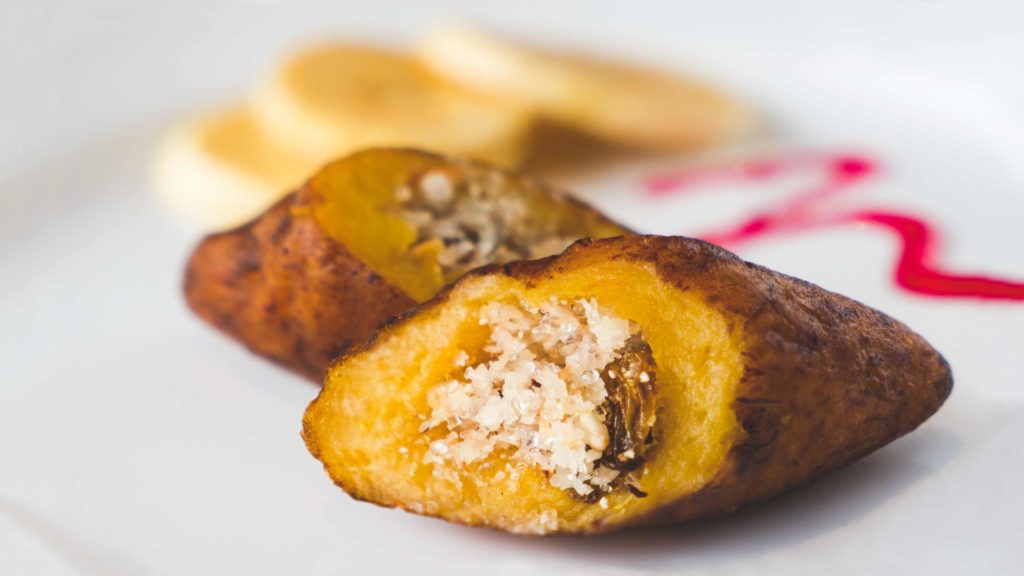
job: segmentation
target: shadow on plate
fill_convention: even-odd
[[[42,515],[16,502],[0,497],[0,518],[6,517],[10,521],[6,526],[6,530],[16,530],[15,534],[4,534],[4,523],[0,521],[0,535],[9,538],[4,544],[12,547],[3,558],[13,562],[15,566],[31,574],[68,575],[108,573],[111,564],[125,570],[125,574],[142,574],[141,567],[134,560],[123,555],[118,551],[105,550],[97,551],[95,545],[81,541],[57,523],[46,519]],[[5,563],[0,569],[13,567]]]
[[[582,176],[591,176],[596,172],[602,172],[631,162],[674,159],[691,155],[685,151],[663,152],[648,151],[616,144],[589,136],[583,133],[542,120],[532,131],[526,157],[520,171],[535,177],[557,183],[563,183]]]

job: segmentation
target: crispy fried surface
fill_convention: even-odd
[[[372,333],[379,323],[413,306],[413,300],[390,285],[338,243],[327,237],[314,219],[300,212],[305,199],[300,191],[281,200],[256,220],[238,229],[209,236],[198,246],[190,260],[185,274],[184,292],[189,305],[202,318],[257,353],[315,380],[320,380],[329,362],[349,347]]]
[[[625,237],[577,244],[558,257],[479,270],[377,334],[373,340],[342,357],[330,371],[325,387],[304,418],[304,439],[335,482],[357,498],[456,521],[518,532],[604,532],[627,526],[655,524],[717,514],[785,492],[855,460],[917,427],[936,411],[951,391],[952,379],[947,362],[918,335],[886,315],[840,295],[744,261],[713,245],[685,238]],[[417,464],[418,433],[415,424],[421,393],[444,372],[445,357],[481,338],[464,320],[472,317],[473,303],[509,295],[541,298],[553,293],[573,297],[589,290],[602,304],[641,324],[658,365],[659,415],[655,426],[656,448],[639,483],[647,498],[621,492],[609,495],[609,507],[577,502],[529,472],[515,485],[495,483],[484,469],[466,471],[461,487],[434,480],[428,468]],[[365,380],[369,373],[378,375],[371,387]]]
[[[332,358],[369,336],[378,325],[430,297],[443,287],[436,263],[408,256],[408,247],[415,235],[397,217],[385,213],[397,184],[428,169],[490,166],[413,150],[381,149],[361,152],[327,166],[301,188],[277,203],[254,221],[236,229],[208,236],[198,245],[187,264],[184,286],[186,301],[200,317],[253,350],[320,383]],[[516,175],[507,175],[512,187],[528,187],[545,204],[537,209],[564,223],[564,229],[575,237],[616,235],[628,232],[593,209],[550,187]]]

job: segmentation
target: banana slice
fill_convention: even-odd
[[[379,49],[351,45],[334,45],[314,49],[295,55],[283,64],[257,94],[254,101],[257,117],[268,134],[310,156],[325,161],[361,148],[383,146],[423,147],[444,152],[469,156],[505,165],[517,164],[533,118],[523,108],[482,96],[439,78],[414,58]]]
[[[319,166],[317,162],[277,144],[265,136],[246,109],[238,106],[181,127],[170,133],[159,148],[155,165],[156,188],[165,203],[202,225],[219,228],[241,223],[254,217],[283,195],[295,188]]]
[[[433,29],[421,42],[417,53],[426,64],[439,75],[486,94],[518,101],[555,120],[592,134],[629,145],[658,149],[689,148],[704,146],[742,134],[750,129],[751,119],[744,108],[715,89],[684,77],[615,63],[577,57],[519,45],[458,24]]]

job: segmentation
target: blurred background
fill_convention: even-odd
[[[270,65],[290,50],[320,39],[350,38],[401,46],[410,44],[427,26],[450,19],[467,20],[511,32],[524,39],[588,49],[613,56],[691,70],[740,90],[752,90],[760,78],[803,79],[809,66],[817,75],[813,85],[848,82],[864,91],[888,89],[848,66],[870,62],[876,66],[911,67],[919,76],[958,80],[958,93],[998,93],[1003,109],[1020,109],[1024,100],[1018,75],[1011,73],[1022,52],[1018,3],[924,0],[821,2],[786,0],[767,4],[755,2],[636,2],[626,6],[616,2],[429,2],[141,2],[5,2],[0,23],[4,84],[0,167],[11,167],[37,154],[79,146],[97,134],[165,122],[205,107],[237,98],[264,75]],[[926,107],[943,94],[899,94]],[[961,114],[982,116],[990,111],[962,109]],[[826,67],[826,60],[837,57],[836,64]]]
[[[918,213],[942,232],[934,259],[946,269],[1024,282],[1020,224],[1024,211],[1024,3],[929,0],[649,2],[143,1],[4,1],[0,10],[0,574],[250,574],[370,572],[505,573],[546,570],[587,574],[702,573],[796,573],[1013,574],[1024,565],[1022,410],[1024,315],[1020,302],[971,298],[940,299],[901,289],[893,282],[896,237],[857,226],[738,245],[741,256],[856,297],[909,323],[945,353],[954,367],[958,386],[946,407],[920,431],[800,493],[725,519],[601,540],[525,540],[461,528],[356,503],[331,486],[298,437],[299,417],[317,390],[222,339],[187,313],[179,294],[181,265],[206,226],[166,208],[154,192],[153,162],[160,144],[179,123],[246,98],[285,55],[320,41],[347,40],[407,48],[431,25],[452,20],[475,23],[529,42],[688,73],[725,91],[751,109],[760,128],[748,137],[701,151],[591,163],[586,170],[550,176],[642,232],[699,235],[808,188],[821,176],[812,169],[767,185],[725,184],[714,194],[647,199],[643,194],[646,178],[722,163],[807,153],[864,155],[880,163],[882,174],[843,203]]]

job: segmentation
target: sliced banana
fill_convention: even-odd
[[[523,108],[480,95],[439,78],[413,57],[385,50],[351,45],[332,45],[301,52],[284,62],[255,96],[254,103],[257,117],[269,135],[308,155],[325,161],[361,148],[376,146],[411,146],[470,156],[512,166],[519,161],[532,118]]]
[[[164,203],[203,225],[218,228],[239,224],[256,216],[276,200],[295,188],[319,166],[316,161],[281,146],[265,136],[246,109],[240,107],[230,109],[178,128],[168,135],[158,150],[155,166],[156,187]]]
[[[507,41],[461,25],[448,25],[433,30],[420,43],[417,53],[427,66],[443,77],[483,93],[520,102],[555,120],[604,138],[630,145],[660,149],[701,147],[745,133],[751,126],[750,116],[744,108],[718,91],[697,81],[671,74],[614,63],[556,53]]]

